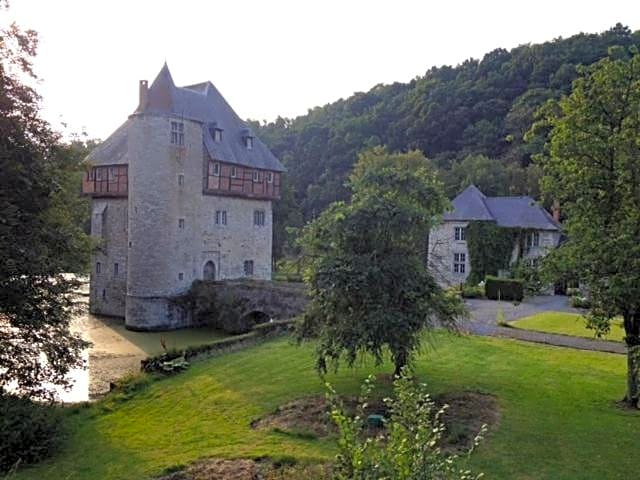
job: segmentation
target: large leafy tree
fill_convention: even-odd
[[[427,161],[421,153],[391,154],[378,147],[361,154],[349,181],[352,194],[351,203],[335,202],[303,231],[302,243],[307,263],[306,280],[310,284],[312,300],[303,320],[300,331],[302,336],[318,337],[318,369],[325,371],[329,362],[336,364],[342,357],[351,366],[361,353],[370,353],[381,363],[388,348],[397,373],[409,363],[420,342],[422,332],[439,324],[455,329],[457,318],[464,314],[464,307],[456,297],[446,295],[426,269],[423,255],[425,242],[429,230],[448,204],[442,189]]]
[[[629,50],[619,48],[612,51],[612,56],[582,70],[569,96],[546,107],[546,116],[539,126],[551,128],[549,154],[542,159],[544,170],[543,189],[549,197],[559,200],[566,216],[565,229],[568,240],[550,259],[555,270],[573,273],[588,287],[593,305],[588,323],[599,332],[607,331],[612,317],[623,316],[628,356],[628,379],[626,403],[637,408],[640,395],[640,56],[634,48],[630,59]]]
[[[70,318],[79,307],[72,293],[77,283],[62,274],[72,268],[81,269],[81,263],[72,258],[85,258],[90,244],[68,208],[67,201],[70,197],[65,156],[57,137],[39,114],[39,95],[26,81],[35,79],[31,62],[36,52],[37,36],[34,31],[22,31],[16,24],[0,32],[0,194],[0,396],[11,385],[10,389],[34,396],[44,396],[51,394],[42,383],[65,384],[68,369],[80,364],[80,352],[86,343],[70,331]]]

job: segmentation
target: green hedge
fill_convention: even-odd
[[[494,300],[521,301],[524,296],[524,282],[520,279],[516,279],[500,278],[491,276],[487,276],[485,280],[485,294],[487,298]]]

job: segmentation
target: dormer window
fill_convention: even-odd
[[[213,131],[213,138],[215,142],[220,143],[222,142],[222,129],[218,128],[214,128]]]
[[[184,146],[184,123],[176,121],[171,121],[171,144],[180,146]]]
[[[250,150],[251,149],[253,148],[253,137],[251,136],[245,136],[244,139],[245,147]]]

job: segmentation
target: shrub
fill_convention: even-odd
[[[465,285],[467,284],[461,286],[461,294],[463,298],[480,298],[484,297],[485,293],[483,285]]]
[[[24,464],[36,463],[51,455],[56,449],[62,437],[62,425],[60,412],[52,406],[36,403],[24,398],[0,394],[0,473],[7,472]]]
[[[575,295],[571,297],[571,306],[575,308],[580,308],[587,309],[591,308],[591,303],[589,299],[585,297],[579,295]]]
[[[570,297],[581,296],[581,292],[579,288],[575,288],[569,287],[566,290],[566,295]]]
[[[520,279],[510,279],[487,276],[485,283],[485,293],[488,298],[494,300],[521,301],[524,296],[524,282]]]
[[[405,367],[401,376],[396,378],[393,385],[393,397],[384,400],[389,413],[378,436],[364,435],[367,424],[366,403],[372,389],[371,376],[363,385],[361,398],[354,418],[346,414],[344,404],[329,385],[328,399],[331,405],[331,417],[339,429],[339,451],[333,471],[333,478],[341,480],[393,479],[398,480],[445,479],[472,480],[480,477],[461,467],[462,458],[442,451],[441,446],[445,431],[443,416],[446,407],[438,408],[422,384],[418,384]],[[486,430],[484,425],[476,437],[468,455],[477,446]]]

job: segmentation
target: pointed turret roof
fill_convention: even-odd
[[[209,81],[185,87],[179,87],[175,85],[166,61],[148,90],[146,101],[135,110],[134,115],[156,115],[176,117],[197,122],[202,125],[205,150],[212,159],[250,167],[284,172],[284,167],[266,146],[254,134],[247,123],[238,116],[213,84]],[[87,158],[93,164],[109,164],[114,156],[125,157],[127,132],[131,123],[126,122]],[[222,142],[215,142],[210,131],[214,128],[223,130]],[[248,149],[244,142],[247,136],[254,137],[252,149]],[[103,145],[110,147],[102,149]]]

